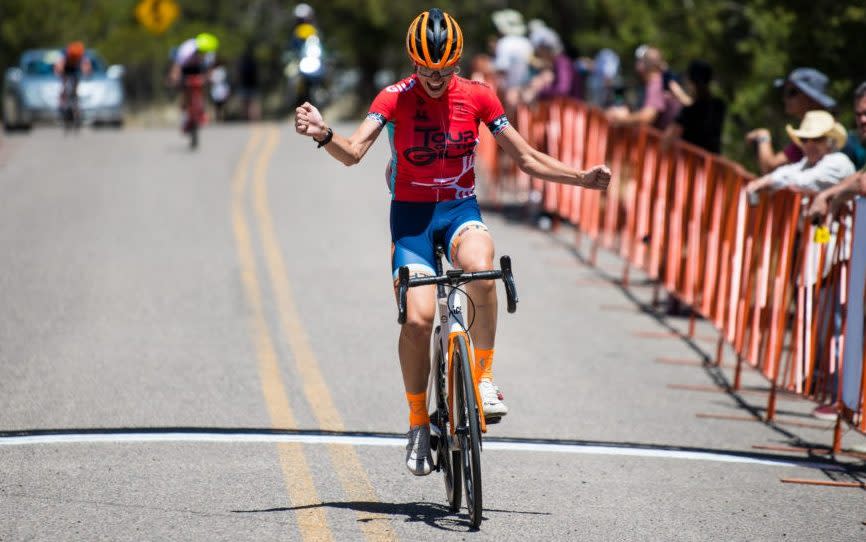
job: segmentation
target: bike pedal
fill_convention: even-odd
[[[493,424],[497,424],[501,422],[502,418],[501,416],[496,416],[498,417],[485,417],[485,423],[489,425]]]

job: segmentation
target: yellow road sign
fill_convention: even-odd
[[[151,32],[156,34],[160,34],[164,32],[170,27],[180,14],[180,10],[177,4],[174,0],[143,0],[135,7],[135,14],[140,23]]]

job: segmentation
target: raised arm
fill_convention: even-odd
[[[759,128],[751,131],[746,135],[746,141],[755,144],[760,173],[766,174],[771,172],[777,168],[789,163],[789,157],[782,151],[776,151],[773,149],[771,133],[765,128]]]
[[[610,182],[611,173],[606,165],[597,165],[585,171],[579,171],[550,156],[531,147],[512,126],[508,126],[496,135],[496,140],[499,145],[515,162],[520,169],[531,176],[554,182],[578,186],[591,189],[605,190]]]
[[[323,146],[328,153],[343,164],[350,166],[358,163],[362,159],[381,131],[382,126],[374,120],[365,119],[348,139],[332,131],[324,121],[319,110],[307,102],[296,109],[296,115],[295,126],[297,133],[307,136],[318,142],[325,142]],[[330,140],[326,142],[329,132],[331,133]]]

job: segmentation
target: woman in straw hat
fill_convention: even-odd
[[[843,126],[837,122],[829,112],[816,110],[806,113],[798,130],[789,125],[785,127],[793,142],[802,149],[804,157],[797,162],[780,166],[770,173],[749,183],[746,188],[748,192],[753,193],[768,189],[788,188],[800,191],[814,193],[832,186],[855,172],[855,167],[849,158],[839,150],[846,144],[847,135]]]

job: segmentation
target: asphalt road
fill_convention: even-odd
[[[716,352],[709,326],[699,322],[697,341],[647,336],[686,330],[687,321],[638,310],[652,293],[633,272],[634,287],[626,291],[613,284],[623,265],[615,256],[602,252],[597,268],[585,264],[568,227],[552,234],[529,227],[517,213],[491,211],[485,214],[500,253],[512,255],[521,301],[516,315],[501,314],[495,371],[512,413],[488,433],[483,456],[484,521],[479,532],[469,530],[465,513],[448,514],[441,475],[413,478],[402,464],[407,411],[396,356],[396,312],[391,291],[384,137],[358,167],[346,168],[283,125],[208,127],[196,153],[172,130],[83,131],[75,137],[47,127],[0,141],[0,540],[794,540],[866,540],[866,494],[863,489],[786,484],[782,478],[852,481],[866,478],[858,462],[827,463],[817,456],[755,448],[831,442],[830,423],[809,419],[810,403],[782,398],[778,425],[756,422],[766,399],[761,378],[747,372],[747,392],[736,396],[711,390],[732,372],[687,363]],[[849,433],[845,445],[863,445],[863,437]],[[706,414],[752,418],[742,422]]]

